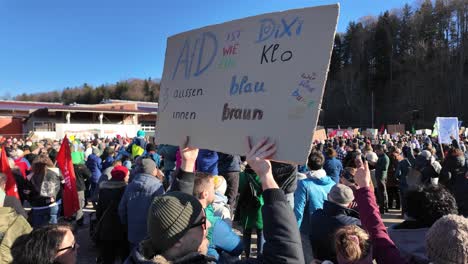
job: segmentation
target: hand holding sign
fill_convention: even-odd
[[[276,146],[274,142],[269,142],[269,138],[264,138],[252,147],[250,137],[247,137],[246,140],[247,149],[246,160],[250,166],[257,174],[259,176],[262,183],[263,190],[274,188],[279,188],[273,177],[271,163],[268,159],[272,157],[277,150]]]

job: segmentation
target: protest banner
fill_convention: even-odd
[[[404,135],[405,133],[405,125],[403,124],[395,124],[391,125],[387,125],[387,128],[388,134],[393,135],[397,135],[399,132],[399,135]]]
[[[313,137],[313,141],[323,141],[327,139],[327,135],[325,129],[321,128],[322,129],[317,129],[314,133]]]
[[[246,154],[245,138],[251,135],[252,143],[256,143],[263,137],[268,137],[277,143],[277,151],[273,159],[287,162],[302,163],[307,159],[322,100],[334,38],[339,9],[339,4],[292,10],[261,15],[206,27],[172,36],[168,40],[163,74],[161,82],[158,118],[158,129],[156,136],[158,142],[177,145],[184,136],[189,136],[191,146],[234,154]]]
[[[438,132],[439,143],[446,144],[451,144],[452,142],[451,136],[452,137],[458,141],[459,139],[458,135],[459,131],[458,125],[459,125],[457,117],[437,117],[436,121]]]

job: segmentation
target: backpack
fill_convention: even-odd
[[[132,144],[131,150],[132,158],[134,158],[138,156],[141,156],[145,151],[145,149],[144,149],[140,146],[136,144]]]
[[[413,167],[411,167],[408,172],[406,176],[406,181],[409,189],[413,189],[417,187],[422,185],[422,174],[420,171]]]

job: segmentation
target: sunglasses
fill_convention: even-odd
[[[71,246],[59,249],[56,251],[59,252],[64,251],[70,249],[75,250],[77,247],[77,243],[75,243]]]
[[[206,215],[204,215],[199,222],[193,224],[188,228],[190,229],[200,226],[202,226],[205,231],[206,229],[206,224],[207,218],[206,220]]]

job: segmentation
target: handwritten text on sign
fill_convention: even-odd
[[[278,150],[274,159],[299,163],[304,163],[307,157],[320,108],[338,15],[338,5],[330,5],[268,14],[243,19],[191,31],[173,36],[168,39],[164,69],[161,85],[161,91],[158,121],[157,142],[177,145],[184,136],[190,136],[190,145],[228,153],[244,154],[246,150],[243,143],[246,136],[252,136],[255,142],[265,135],[277,141]]]

